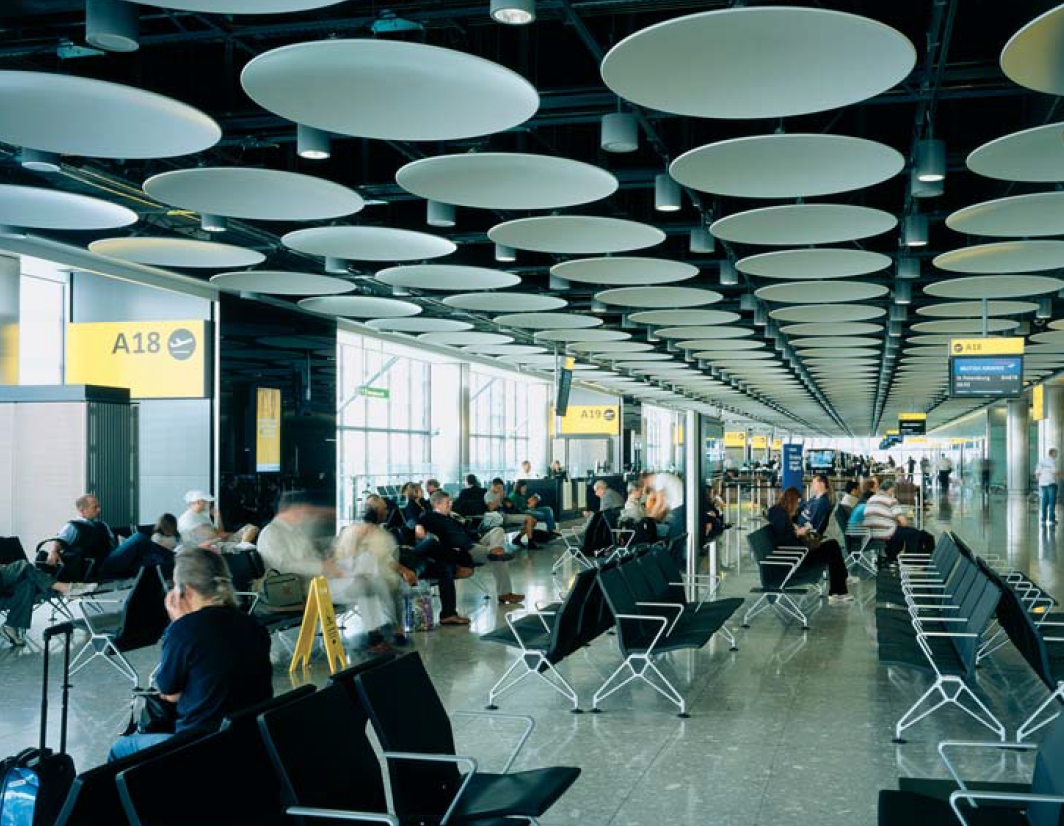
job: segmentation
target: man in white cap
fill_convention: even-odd
[[[182,539],[183,544],[192,545],[212,544],[230,539],[234,542],[253,542],[258,530],[253,526],[247,526],[235,534],[230,534],[219,530],[214,523],[216,512],[213,508],[214,497],[202,490],[195,489],[187,492],[184,497],[187,508],[178,519],[178,532]]]

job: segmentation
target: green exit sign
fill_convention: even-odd
[[[382,388],[366,386],[359,386],[359,394],[364,397],[378,399],[389,399],[390,395],[390,391],[386,388]]]

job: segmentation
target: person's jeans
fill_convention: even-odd
[[[1040,486],[1040,521],[1056,522],[1056,505],[1058,489],[1058,484],[1053,484]]]
[[[548,531],[553,532],[556,530],[556,520],[552,508],[545,506],[532,508],[529,508],[528,513],[534,516],[537,521],[542,521],[546,523]]]
[[[5,592],[7,596],[0,596],[0,611],[7,611],[6,624],[17,629],[24,630],[30,628],[33,609],[37,602],[47,599],[54,583],[54,578],[37,569],[27,561],[20,560],[6,565],[0,565],[0,592]]]
[[[172,572],[175,553],[168,549],[155,544],[147,534],[136,531],[124,541],[104,559],[95,573],[97,579],[114,579],[135,576],[140,568],[155,565],[162,565],[165,573]]]
[[[950,471],[939,471],[939,483],[942,494],[948,494],[950,485]]]
[[[153,733],[143,734],[139,733],[120,737],[111,748],[108,757],[108,762],[114,762],[174,737],[173,733]]]

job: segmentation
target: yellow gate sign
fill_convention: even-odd
[[[746,431],[726,431],[724,435],[725,448],[744,448],[746,444],[747,435]]]
[[[66,384],[77,385],[85,384],[128,388],[133,399],[172,398],[201,398],[208,395],[207,323],[202,320],[175,321],[101,322],[69,323],[66,329]]]
[[[950,356],[1024,355],[1024,339],[1020,337],[989,337],[987,338],[965,339],[950,339],[949,352]]]
[[[302,659],[302,668],[305,672],[309,667],[314,641],[320,624],[326,656],[330,674],[347,667],[348,660],[342,644],[327,579],[323,576],[315,577],[311,582],[302,624],[288,672],[293,673]]]
[[[1044,389],[1044,383],[1039,383],[1033,386],[1032,393],[1032,417],[1034,421],[1040,421],[1046,418],[1045,412]]]
[[[619,405],[569,405],[565,416],[559,417],[552,409],[552,436],[553,434],[553,421],[561,421],[557,434],[563,436],[576,435],[607,435],[614,436],[619,434],[621,422]]]
[[[753,435],[751,445],[753,450],[764,450],[768,448],[768,437],[765,435]]]

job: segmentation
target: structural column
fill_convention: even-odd
[[[1064,386],[1056,386],[1047,384],[1044,391],[1045,417],[1042,425],[1041,434],[1042,438],[1039,447],[1039,456],[1044,457],[1050,448],[1056,448],[1060,455],[1064,450]]]
[[[1006,442],[1007,484],[1009,493],[1027,493],[1029,486],[1030,469],[1029,452],[1029,403],[1025,395],[1017,399],[1012,399],[1007,402]]]
[[[693,600],[698,598],[693,584],[695,580],[693,574],[697,573],[697,562],[703,534],[702,517],[703,486],[701,416],[697,411],[687,410],[683,419],[686,430],[684,444],[685,453],[684,496],[688,539],[687,558],[687,599]]]

